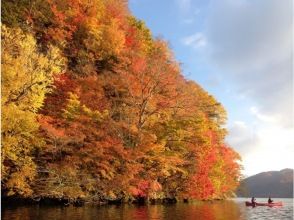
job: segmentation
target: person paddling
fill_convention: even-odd
[[[255,200],[256,201],[255,197],[252,197],[251,202],[253,205],[254,207],[256,204]]]
[[[269,197],[268,202],[269,204],[274,202],[273,201],[271,198],[272,197]]]

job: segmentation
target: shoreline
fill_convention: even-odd
[[[1,202],[2,206],[10,206],[33,205],[56,206],[66,207],[67,206],[74,206],[79,207],[87,205],[101,206],[110,205],[161,205],[159,204],[166,205],[180,203],[211,203],[219,201],[229,200],[233,198],[214,199],[206,200],[186,199],[168,198],[158,199],[154,199],[138,198],[133,200],[129,199],[129,200],[120,199],[116,200],[112,200],[96,201],[83,199],[79,198],[80,199],[58,198],[49,198],[47,197],[35,199],[31,198],[11,197],[1,197]]]

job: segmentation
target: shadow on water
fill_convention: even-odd
[[[26,206],[2,207],[2,220],[29,220],[33,219],[40,220],[52,220],[50,219],[59,220],[59,219],[66,220],[84,219],[87,220],[95,219],[108,220],[145,220],[149,219],[164,220],[188,220],[203,219],[207,220],[238,219],[242,219],[242,214],[239,205],[233,201],[218,201],[214,202],[183,203],[165,205],[146,205],[142,206],[132,205],[122,205],[118,206],[114,205],[100,206],[102,207],[90,206],[77,207],[71,206],[67,207],[47,206],[36,205]]]
[[[233,200],[225,201],[205,202],[183,203],[159,205],[144,205],[140,206],[136,205],[117,205],[93,206],[86,205],[81,207],[69,206],[65,207],[59,206],[37,205],[17,206],[2,206],[2,210],[1,215],[3,220],[85,220],[101,220],[145,220],[149,219],[156,220],[211,220],[221,220],[258,219],[265,220],[275,219],[284,220],[293,219],[293,199],[277,199],[284,202],[282,207],[270,207],[262,206],[254,208],[245,206],[246,197]],[[265,199],[259,199],[261,202]]]

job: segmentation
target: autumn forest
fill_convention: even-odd
[[[2,57],[1,61],[2,73],[2,97],[1,101],[2,115],[1,193],[3,197],[25,198],[34,200],[51,199],[66,199],[70,202],[81,200],[90,202],[105,203],[113,201],[130,202],[143,201],[158,201],[168,199],[195,199],[199,200],[222,199],[232,196],[239,182],[241,168],[239,164],[240,157],[225,141],[226,133],[226,112],[222,105],[198,84],[184,77],[179,63],[175,58],[167,42],[160,38],[154,37],[143,21],[139,20],[130,13],[127,0],[12,0],[2,2]]]

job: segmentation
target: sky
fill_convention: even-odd
[[[195,81],[222,103],[228,114],[227,128],[229,132],[226,142],[242,156],[243,175],[248,176],[266,171],[293,168],[294,143],[293,86],[293,6],[292,0],[201,0],[129,0],[129,8],[136,17],[144,21],[151,30],[154,37],[159,37],[167,40],[176,58],[181,64],[182,70],[185,77]]]

